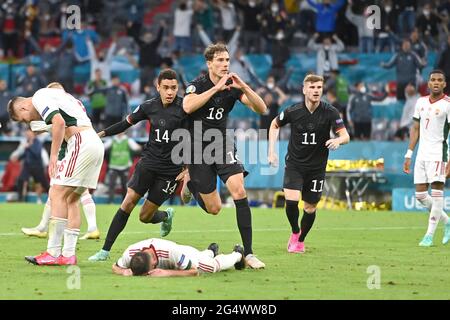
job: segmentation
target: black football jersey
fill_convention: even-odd
[[[159,171],[163,174],[172,175],[178,174],[182,170],[182,165],[173,163],[171,157],[172,149],[180,142],[176,141],[172,141],[171,137],[174,130],[182,128],[187,129],[187,115],[184,111],[182,105],[183,98],[177,96],[171,104],[166,107],[163,106],[160,95],[146,101],[137,107],[132,114],[127,115],[127,120],[131,125],[143,120],[148,120],[150,124],[149,140],[145,145],[142,155],[142,163],[151,170]]]
[[[194,121],[202,121],[202,133],[211,128],[219,129],[222,133],[226,133],[228,115],[232,110],[236,101],[240,99],[243,93],[242,91],[232,87],[230,90],[225,90],[218,92],[214,95],[211,98],[207,103],[194,112],[189,115],[189,126],[192,136],[194,127]],[[186,89],[186,94],[200,94],[214,87],[213,83],[210,79],[208,74],[197,77],[197,78],[192,81]]]
[[[303,102],[289,107],[277,116],[277,122],[280,127],[291,123],[291,132],[286,159],[286,165],[295,167],[304,170],[316,170],[325,169],[327,163],[329,151],[325,144],[330,138],[330,132],[332,129],[335,133],[345,127],[343,122],[337,109],[331,105],[321,101],[315,112],[311,113]]]

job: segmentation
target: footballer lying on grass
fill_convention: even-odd
[[[211,243],[206,250],[200,251],[190,246],[180,245],[171,241],[155,238],[151,238],[131,245],[125,250],[122,256],[112,267],[113,273],[125,276],[137,275],[147,275],[155,277],[186,276],[195,276],[201,273],[213,273],[229,269],[234,266],[236,269],[241,270],[245,268],[245,263],[243,247],[240,244],[235,246],[232,253],[228,254],[218,254],[219,246],[215,243]]]

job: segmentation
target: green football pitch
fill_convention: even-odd
[[[89,262],[87,258],[101,248],[106,231],[118,206],[97,205],[97,221],[102,234],[102,240],[79,241],[77,255],[79,268],[53,267],[41,267],[28,264],[23,257],[27,255],[35,255],[45,251],[47,240],[23,236],[20,231],[21,227],[33,227],[39,222],[43,206],[20,204],[0,204],[0,299],[187,299],[252,300],[269,299],[284,300],[313,299],[450,299],[450,245],[441,245],[443,230],[441,224],[436,233],[434,247],[424,248],[417,246],[426,229],[428,215],[414,213],[326,211],[319,210],[315,224],[307,238],[305,254],[288,254],[286,250],[287,240],[290,234],[284,209],[253,209],[253,223],[254,251],[266,264],[266,270],[230,270],[219,273],[186,278],[161,278],[123,277],[112,274],[111,266],[129,244],[151,237],[159,237],[159,226],[139,223],[137,209],[131,216],[127,226],[113,247],[111,257],[107,262]],[[222,252],[230,252],[234,244],[241,242],[233,208],[224,208],[218,216],[205,215],[198,207],[178,207],[175,215],[173,231],[166,239],[204,249],[212,242],[218,242]],[[82,234],[86,226],[83,221]]]

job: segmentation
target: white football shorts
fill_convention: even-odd
[[[96,189],[104,155],[104,144],[93,129],[88,129],[75,134],[67,141],[67,151],[65,156],[58,164],[56,177],[51,180],[51,184],[67,186],[82,187],[92,189]]]
[[[414,168],[414,184],[422,184],[426,183],[430,184],[434,182],[441,182],[445,183],[446,179],[445,169],[448,162],[438,161],[428,161],[416,160]]]

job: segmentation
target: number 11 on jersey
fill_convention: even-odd
[[[322,192],[323,188],[324,180],[321,180],[319,181],[320,187],[318,191],[317,187],[318,181],[316,180],[312,180],[313,187],[312,187],[311,191],[314,192]]]
[[[310,134],[310,139],[308,139],[308,133],[303,133],[303,139],[302,144],[304,144],[309,145],[307,144],[314,145],[318,143],[315,140],[315,133],[310,133],[309,136]]]

